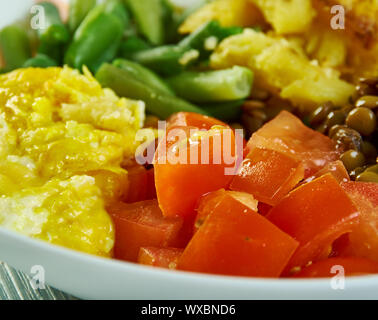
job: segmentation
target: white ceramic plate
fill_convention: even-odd
[[[161,270],[118,261],[100,258],[59,247],[40,241],[31,239],[0,228],[0,260],[8,263],[12,266],[29,274],[33,266],[37,265],[43,267],[45,271],[45,279],[48,284],[81,298],[96,299],[378,299],[378,276],[360,277],[346,279],[344,290],[333,290],[330,280],[279,280],[227,277]],[[22,16],[33,1],[31,0],[0,1],[0,27],[5,25]]]

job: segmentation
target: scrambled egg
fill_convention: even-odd
[[[88,253],[111,257],[114,240],[114,232],[112,222],[104,208],[107,202],[122,198],[128,190],[128,176],[122,165],[134,156],[137,145],[135,141],[135,133],[142,127],[144,120],[144,103],[117,97],[111,90],[102,88],[87,70],[83,75],[76,71],[68,68],[28,69],[18,69],[11,73],[0,76],[0,225],[27,235]]]

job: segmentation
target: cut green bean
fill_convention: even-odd
[[[95,0],[70,0],[69,7],[69,12],[68,25],[71,32],[72,33],[74,33],[86,16],[96,5],[97,1]]]
[[[242,114],[242,108],[241,108],[245,101],[244,99],[242,100],[233,101],[227,102],[223,102],[215,103],[204,105],[200,105],[201,109],[205,110],[208,113],[213,117],[226,122],[231,122],[238,121],[240,118]]]
[[[142,34],[154,45],[162,45],[164,41],[164,5],[162,0],[126,0]]]
[[[178,74],[194,64],[207,59],[216,47],[219,42],[227,36],[241,32],[241,28],[227,27],[229,28],[221,27],[219,23],[215,21],[212,21],[200,27],[197,31],[183,39],[178,45],[168,45],[138,52],[132,56],[132,59],[162,75],[167,76]]]
[[[181,72],[198,61],[199,57],[199,51],[189,48],[173,45],[167,45],[163,46],[141,51],[133,55],[133,60],[151,69],[160,74],[165,76],[169,76],[177,74]]]
[[[238,100],[247,98],[251,92],[253,81],[253,74],[251,70],[244,67],[236,66],[232,68],[223,70],[202,72],[184,72],[176,76],[167,79],[168,84],[171,86],[178,96],[193,102],[197,102],[201,103],[205,102],[228,101]]]
[[[110,64],[105,63],[100,68],[96,74],[96,78],[103,87],[107,87],[112,89],[120,96],[144,101],[146,104],[146,110],[150,113],[155,115],[162,119],[165,119],[177,112],[183,111],[207,114],[207,112],[185,101],[174,96],[167,95],[151,88],[134,78],[130,77],[129,73]]]
[[[243,29],[239,27],[222,27],[218,21],[211,21],[204,24],[191,34],[183,39],[179,44],[179,46],[192,48],[197,50],[201,53],[201,58],[207,58],[220,42],[224,39],[232,35],[242,33]]]
[[[94,73],[99,68],[102,63],[110,61],[114,59],[119,49],[124,30],[124,25],[119,17],[105,11],[103,6],[97,6],[88,14],[75,33],[74,38],[67,51],[64,60],[65,64],[81,70],[84,64]]]
[[[130,59],[137,53],[141,51],[146,50],[151,48],[151,45],[144,40],[137,36],[131,36],[124,40],[121,45],[120,52],[121,56],[126,59]]]
[[[121,0],[106,0],[104,3],[104,10],[105,12],[113,15],[119,18],[120,22],[123,24],[123,28],[125,29],[129,26],[130,22],[130,17],[129,13],[124,4]]]
[[[9,71],[20,67],[31,57],[31,53],[29,41],[27,34],[27,32],[20,27],[15,25],[10,26],[6,27],[0,31],[0,47],[3,57],[5,64],[6,69]]]
[[[165,94],[174,95],[173,90],[156,74],[150,70],[137,63],[123,59],[118,59],[113,61],[113,65],[121,69],[126,71],[133,77],[137,80],[142,82],[153,89],[158,90]]]
[[[24,63],[23,67],[26,68],[30,67],[41,68],[46,68],[51,67],[58,66],[58,63],[52,59],[50,57],[43,54],[37,54],[35,57],[31,58]]]
[[[41,42],[52,45],[63,44],[67,43],[70,39],[70,35],[68,30],[64,23],[62,22],[58,8],[50,2],[42,2],[38,4],[43,7],[44,11],[44,27],[38,29],[38,34]]]

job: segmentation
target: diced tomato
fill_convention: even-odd
[[[335,240],[333,244],[332,245],[332,250],[329,257],[338,257],[342,255],[346,250],[346,248],[348,248],[350,244],[349,235],[349,233],[345,234],[342,235],[342,236]]]
[[[342,161],[338,160],[337,161],[331,162],[327,164],[326,165],[326,166],[312,176],[306,179],[307,180],[303,183],[307,183],[311,181],[328,173],[331,173],[334,177],[339,183],[346,182],[350,181],[350,177]]]
[[[182,219],[178,218],[164,218],[156,200],[150,200],[131,204],[119,203],[112,204],[107,209],[113,220],[115,227],[115,241],[114,252],[115,258],[129,261],[136,262],[138,258],[138,254],[141,247],[171,247],[178,241],[177,237],[182,226]]]
[[[193,127],[174,127],[167,130],[166,144],[164,140],[160,142],[156,153],[154,162],[155,172],[155,182],[158,200],[164,215],[169,217],[176,216],[184,217],[189,220],[194,219],[195,213],[195,207],[200,197],[205,194],[228,186],[236,170],[237,153],[235,151],[235,136],[231,129],[220,127],[207,131],[193,131]]]
[[[348,194],[361,214],[360,221],[358,225],[353,232],[349,234],[349,245],[344,250],[343,255],[353,255],[374,260],[378,262],[378,183],[356,182],[341,183],[342,187]]]
[[[258,210],[258,201],[254,199],[252,195],[247,193],[232,191],[227,191],[222,189],[215,192],[210,193],[202,197],[199,202],[197,210],[197,216],[195,220],[194,227],[194,233],[202,226],[208,216],[220,203],[219,199],[227,195],[242,203],[243,204],[256,213]]]
[[[358,202],[360,202],[357,200],[361,199],[368,200],[371,204],[372,206],[377,207],[378,205],[378,184],[376,183],[364,182],[353,182],[349,181],[351,182],[342,183],[341,185],[344,190]]]
[[[331,258],[320,261],[313,264],[303,269],[298,273],[294,275],[294,277],[301,278],[309,278],[334,277],[338,274],[341,275],[341,271],[344,276],[354,276],[378,273],[378,263],[374,261],[362,258],[354,257],[338,257],[336,258]]]
[[[266,216],[270,211],[273,207],[267,204],[260,202],[258,204],[258,211],[261,215]]]
[[[293,157],[303,163],[305,171],[305,178],[310,177],[325,166],[329,162],[335,161],[339,159],[339,154],[336,150],[334,142],[328,137],[305,126],[302,121],[287,111],[282,111],[276,118],[266,124],[253,135],[247,145],[248,150],[251,151],[256,148],[269,149],[284,153],[289,156]]]
[[[154,168],[147,170],[147,200],[152,200],[157,198],[155,183],[155,181]]]
[[[263,277],[278,277],[286,265],[298,246],[298,242],[272,224],[265,218],[254,211],[231,193],[227,192],[221,192],[218,197],[218,203],[214,207],[203,205],[208,212],[203,214],[207,217],[203,224],[195,234],[185,250],[178,263],[178,269],[190,271],[228,275]],[[211,202],[215,202],[214,197]]]
[[[180,112],[171,116],[168,120],[168,128],[176,126],[189,127],[195,127],[202,130],[210,130],[214,126],[218,126],[229,127],[228,125],[221,121],[217,119],[207,116],[196,113],[188,112]]]
[[[125,203],[131,203],[143,201],[148,200],[152,200],[157,198],[155,186],[154,169],[145,170],[147,169],[141,165],[138,165],[127,168],[128,174],[129,184],[129,188],[128,193],[125,199]]]
[[[271,210],[267,217],[272,222],[282,230],[290,235],[301,244],[288,265],[288,270],[294,267],[303,267],[310,261],[314,262],[327,257],[331,251],[332,243],[342,235],[351,231],[358,222],[359,218],[358,211],[348,196],[336,180],[330,173],[311,182],[301,186],[294,190],[275,207]]]
[[[129,188],[127,196],[124,202],[131,203],[143,201],[147,199],[147,191],[148,177],[146,169],[142,166],[134,166],[127,169],[128,173],[129,184]]]
[[[231,190],[247,192],[252,194],[258,201],[274,206],[304,178],[304,169],[301,162],[280,152],[272,150],[266,149],[255,148],[248,154],[241,167],[238,174],[233,179],[230,186]]]
[[[139,250],[138,263],[140,264],[152,266],[157,267],[172,269],[176,269],[178,261],[181,256],[183,252],[183,249],[171,248],[162,248],[148,247],[144,247]]]

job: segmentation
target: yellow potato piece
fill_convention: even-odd
[[[266,20],[270,23],[277,34],[288,34],[305,32],[310,26],[316,14],[315,10],[312,6],[312,0],[248,0],[253,2],[263,13]]]
[[[252,3],[247,0],[216,0],[205,5],[189,16],[183,24],[179,27],[179,32],[184,34],[193,32],[204,23],[214,20],[218,21],[223,26],[249,26],[260,25],[265,22],[261,13]]]
[[[241,34],[227,38],[221,43],[211,57],[211,67],[218,69],[227,68],[236,64],[251,68],[255,73],[257,87],[267,89],[280,94],[282,98],[288,99],[295,105],[308,111],[314,110],[318,103],[331,101],[338,105],[347,103],[349,98],[354,92],[354,86],[340,79],[338,72],[332,69],[319,66],[316,62],[310,61],[304,52],[296,45],[282,38],[277,38],[251,29],[247,29]]]

